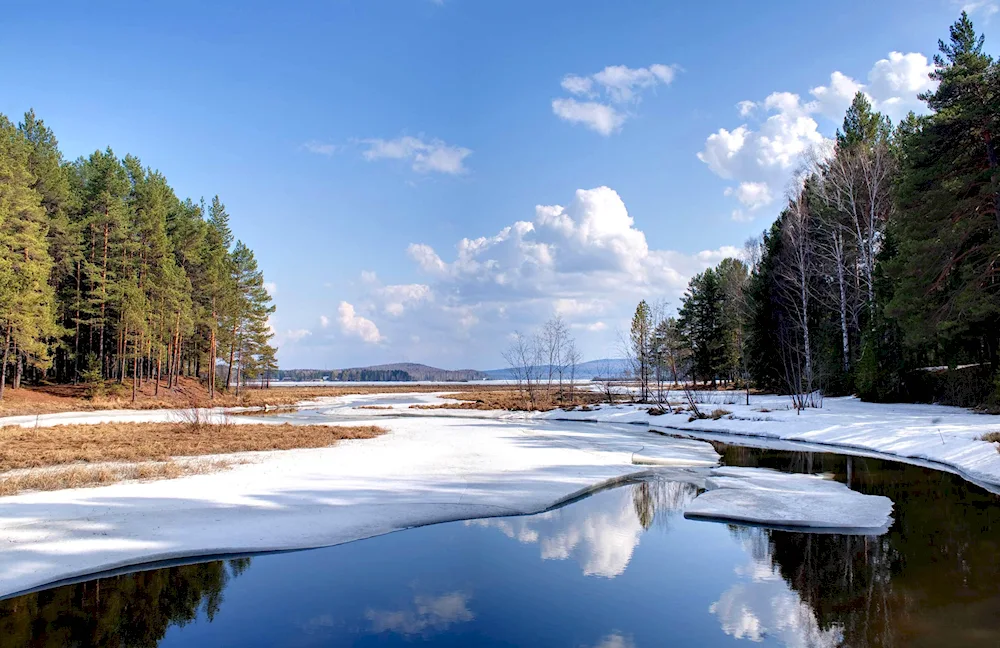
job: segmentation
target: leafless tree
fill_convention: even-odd
[[[515,332],[510,346],[501,355],[510,368],[522,398],[527,397],[532,408],[536,407],[537,403],[538,379],[539,365],[542,357],[541,346],[537,337],[528,338],[519,332]]]
[[[569,330],[565,320],[558,315],[545,323],[540,334],[541,350],[545,359],[547,380],[546,390],[550,393],[553,383],[553,376],[557,377],[560,395],[562,394],[564,369],[563,359],[565,347],[569,340]]]
[[[563,358],[560,364],[569,375],[570,393],[569,400],[570,404],[575,402],[575,380],[576,370],[581,360],[581,356],[576,346],[574,338],[569,338],[563,350]]]
[[[781,220],[782,252],[778,267],[778,287],[798,333],[797,339],[786,339],[785,343],[795,344],[799,352],[794,355],[802,361],[801,379],[796,382],[810,393],[813,388],[813,362],[809,316],[815,268],[815,245],[813,234],[812,214],[808,199],[808,192],[802,188],[792,196]]]
[[[892,213],[894,202],[891,194],[893,178],[896,170],[895,161],[887,141],[880,140],[869,146],[857,146],[839,149],[824,169],[822,186],[824,198],[842,214],[845,227],[853,240],[856,251],[857,263],[856,267],[858,280],[866,296],[866,304],[870,313],[874,307],[874,266],[881,244],[884,224]]]

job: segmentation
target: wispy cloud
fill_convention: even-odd
[[[386,159],[410,160],[413,170],[419,173],[428,173],[432,172],[456,175],[467,173],[468,170],[464,163],[466,158],[472,154],[472,150],[464,147],[450,145],[439,139],[425,139],[409,136],[403,136],[392,140],[378,139],[365,139],[360,142],[367,147],[362,154],[367,161]]]
[[[308,152],[320,155],[330,156],[337,152],[341,147],[338,145],[331,143],[323,142],[316,140],[312,140],[305,142],[301,147]]]
[[[561,87],[570,94],[587,100],[582,102],[574,98],[558,98],[552,101],[552,110],[556,116],[568,122],[583,125],[605,136],[618,131],[630,115],[625,110],[616,107],[640,102],[642,92],[658,85],[668,85],[672,83],[679,68],[673,65],[654,64],[647,67],[633,69],[623,65],[609,66],[598,72],[587,76],[568,74],[561,80]]]

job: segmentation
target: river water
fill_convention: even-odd
[[[858,491],[889,496],[895,503],[894,522],[887,534],[876,537],[800,533],[684,519],[683,508],[698,494],[694,486],[657,477],[611,489],[543,514],[438,524],[324,549],[213,561],[110,576],[0,601],[0,646],[552,646],[622,648],[657,646],[728,646],[754,643],[765,646],[1000,646],[1000,498],[949,474],[905,464],[826,453],[780,452],[719,444],[724,464],[766,467],[795,472],[826,472]]]

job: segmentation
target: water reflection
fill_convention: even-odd
[[[273,646],[408,646],[419,643],[441,646],[567,646],[595,648],[630,648],[663,645],[731,646],[750,642],[773,646],[1000,646],[1000,499],[949,475],[912,466],[831,455],[720,448],[726,464],[768,467],[784,471],[829,472],[863,492],[889,496],[896,504],[892,529],[881,537],[806,534],[688,520],[681,513],[696,494],[695,486],[665,477],[606,491],[545,514],[431,526],[322,550],[283,554],[244,560],[172,568],[101,579],[0,602],[0,646]]]
[[[414,596],[412,605],[405,609],[392,611],[368,609],[364,615],[371,623],[371,630],[376,633],[389,632],[409,636],[426,636],[444,631],[454,624],[472,621],[476,617],[468,608],[470,596],[466,593],[458,591],[434,597],[421,595]]]
[[[154,570],[111,577],[45,591],[0,602],[0,635],[3,645],[61,648],[67,646],[121,646],[152,647],[157,645],[171,625],[182,626],[196,619],[200,613],[212,621],[223,604],[223,592],[231,578],[237,577],[249,567],[251,559],[245,558]]]
[[[585,575],[612,578],[624,573],[644,532],[656,525],[666,529],[672,518],[683,512],[684,507],[697,496],[697,488],[691,484],[656,479],[603,492],[589,498],[587,506],[569,506],[533,516],[469,521],[466,525],[497,529],[510,538],[526,544],[538,544],[542,560],[576,560]]]
[[[841,626],[836,622],[825,628],[821,628],[815,612],[786,581],[774,561],[766,530],[731,527],[732,534],[740,540],[750,557],[749,562],[736,568],[733,573],[741,580],[729,587],[708,610],[717,616],[723,631],[734,638],[760,642],[765,637],[774,637],[783,645],[791,647],[830,647],[842,645],[843,633]]]

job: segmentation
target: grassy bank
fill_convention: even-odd
[[[175,390],[162,387],[157,391],[152,383],[141,386],[136,400],[132,402],[130,386],[108,385],[103,395],[93,396],[93,390],[83,385],[46,385],[15,390],[7,389],[4,398],[0,403],[0,416],[26,415],[76,411],[91,411],[111,409],[155,409],[205,407],[228,407],[239,406],[254,407],[291,405],[311,398],[378,393],[402,393],[476,390],[483,391],[505,388],[461,383],[450,385],[353,385],[346,383],[312,387],[275,387],[268,389],[251,388],[244,390],[238,399],[234,393],[218,394],[211,401],[204,386],[193,379],[182,378]]]
[[[68,425],[45,428],[0,427],[0,496],[27,490],[51,490],[114,482],[129,479],[169,478],[221,469],[229,466],[232,462],[216,460],[177,460],[232,453],[326,447],[346,439],[369,439],[383,434],[386,430],[372,426],[339,427],[318,425],[308,426],[248,424],[202,425],[187,423],[119,423],[96,425]]]

